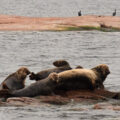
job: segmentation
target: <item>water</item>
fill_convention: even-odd
[[[83,15],[91,14],[100,15],[112,15],[114,9],[117,9],[117,15],[120,15],[120,4],[119,6],[120,1],[118,0],[82,0],[1,0],[0,3],[0,14],[7,14],[27,16],[45,17],[57,17],[61,16],[65,17],[70,16],[77,16],[78,11],[81,10]]]
[[[120,84],[119,80],[120,76],[120,69],[119,65],[120,57],[120,52],[119,48],[120,40],[119,41],[120,36],[119,32],[115,32],[109,33],[94,31],[81,31],[75,32],[77,31],[69,32],[40,32],[36,31],[28,32],[6,32],[2,31],[4,32],[0,32],[0,52],[1,50],[0,59],[0,81],[2,82],[6,77],[6,76],[15,71],[22,66],[26,66],[32,71],[37,72],[41,70],[53,67],[52,62],[59,59],[66,59],[74,69],[78,64],[86,68],[91,68],[97,65],[102,63],[107,64],[110,68],[111,73],[106,80],[104,84],[107,89],[114,91],[120,91]],[[53,105],[49,106],[25,107],[1,107],[0,109],[1,119],[18,120],[34,119],[35,120],[42,119],[46,119],[50,118],[52,120],[67,119],[71,120],[74,119],[76,120],[81,119],[85,119],[98,120],[101,118],[109,118],[120,117],[120,113],[112,110],[93,110],[92,108],[93,104],[89,105],[78,104],[70,104],[63,106],[57,106]],[[26,84],[28,86],[31,82],[27,77]],[[84,108],[89,110],[79,111],[79,108]],[[78,109],[78,111],[71,110],[69,109]],[[114,104],[117,101],[113,101]],[[8,116],[7,118],[4,116]]]
[[[66,59],[70,64],[73,68],[80,65],[86,68],[91,68],[99,64],[106,63],[110,68],[111,74],[107,78],[104,84],[106,88],[112,91],[120,91],[120,69],[119,65],[120,57],[120,51],[119,47],[120,43],[120,36],[119,32],[109,33],[108,31],[107,33],[95,31],[69,32],[41,32],[37,31],[25,32],[13,32],[1,31],[0,34],[0,83],[10,74],[15,71],[22,66],[26,66],[32,71],[37,72],[44,69],[53,67],[52,62],[59,59]],[[60,17],[77,16],[77,11],[81,10],[83,15],[93,14],[98,15],[111,15],[115,8],[117,9],[117,15],[120,16],[120,12],[119,0],[95,0],[93,3],[93,0],[2,0],[0,3],[0,14],[8,14],[21,16],[50,17]],[[58,120],[63,119],[68,120],[97,120],[101,119],[108,120],[116,120],[120,119],[120,112],[112,110],[92,110],[93,104],[72,103],[62,106],[52,105],[32,107],[28,106],[24,107],[16,107],[14,106],[10,107],[0,106],[0,120],[34,120],[40,120],[38,119],[47,120],[47,119],[54,120]],[[27,77],[26,85],[32,84]],[[119,104],[119,101],[108,101],[115,104]],[[80,111],[80,108],[84,108],[85,110]]]

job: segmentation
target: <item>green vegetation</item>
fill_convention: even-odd
[[[62,30],[65,31],[82,31],[86,30],[84,31],[94,30],[106,32],[118,32],[119,31],[120,33],[120,29],[111,27],[105,27],[107,28],[101,27],[85,26],[77,27],[71,26],[73,27],[62,27]]]

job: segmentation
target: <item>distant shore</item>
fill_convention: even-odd
[[[0,15],[0,30],[3,31],[38,31],[72,31],[89,30],[93,30],[106,31],[104,32],[111,31],[120,31],[120,17],[118,16],[103,16],[89,15],[85,16],[69,17],[48,17],[44,18],[38,17],[25,17],[21,16],[5,15]]]

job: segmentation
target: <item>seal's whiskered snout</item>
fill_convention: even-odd
[[[108,75],[112,72],[109,71],[107,71],[106,74]]]
[[[27,75],[31,74],[31,71],[28,70],[26,73],[27,73]]]

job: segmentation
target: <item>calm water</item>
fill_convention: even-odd
[[[68,32],[38,32],[34,31],[32,32],[0,32],[0,61],[1,65],[0,74],[0,81],[4,80],[7,75],[15,71],[21,66],[26,66],[32,71],[37,72],[43,69],[49,68],[53,67],[52,62],[59,59],[66,59],[70,63],[73,68],[77,65],[81,65],[86,68],[91,68],[99,64],[105,63],[109,65],[111,73],[105,81],[105,85],[107,89],[115,91],[120,91],[120,69],[119,65],[120,57],[120,51],[119,47],[120,43],[120,34],[116,32],[111,33],[107,33],[95,31]],[[91,110],[93,104],[89,105],[78,104],[71,104],[64,106],[53,106],[55,105],[48,106],[26,107],[0,107],[0,115],[2,120],[7,119],[14,120],[19,119],[17,120],[35,119],[33,120],[46,119],[56,120],[63,119],[76,120],[81,119],[85,119],[98,120],[102,118],[109,118],[120,117],[120,112],[116,112],[111,110]],[[90,109],[89,110],[79,111],[80,108]],[[26,85],[30,84],[30,80],[27,78]],[[114,101],[113,103],[119,104],[119,101]],[[70,110],[71,109],[78,109],[78,111]]]
[[[112,15],[112,11],[113,13],[114,9],[117,9],[117,15],[120,15],[120,1],[118,0],[83,0],[1,0],[0,3],[0,14],[10,14],[26,16],[30,16],[45,17],[49,17],[54,16],[52,17],[65,16],[63,17],[70,16],[77,16],[77,12],[80,10],[82,10],[82,14],[84,15],[89,14],[106,15]]]
[[[120,47],[119,49],[120,41],[120,33],[106,33],[95,31],[87,32],[89,31],[77,32],[39,32],[35,31],[29,32],[7,32],[1,31],[0,34],[0,83],[10,74],[15,71],[22,66],[26,66],[32,71],[37,72],[43,69],[49,68],[53,67],[52,62],[59,59],[66,59],[74,69],[75,65],[80,65],[86,68],[91,68],[99,64],[105,63],[109,65],[111,73],[106,80],[104,84],[107,89],[114,91],[120,91],[120,69],[119,65],[120,59]],[[8,14],[25,16],[48,17],[58,17],[77,16],[77,12],[81,9],[83,15],[91,14],[102,15],[111,15],[115,8],[117,9],[117,15],[120,16],[120,0],[93,0],[75,0],[0,0],[0,14]],[[30,106],[22,107],[0,107],[0,120],[34,120],[48,120],[46,119],[55,120],[59,120],[63,119],[68,120],[101,120],[99,119],[108,120],[116,120],[120,119],[120,112],[111,110],[92,110],[93,104],[85,105],[83,104],[71,103],[64,106],[56,106],[54,105],[46,106],[28,107]],[[119,104],[120,101],[109,101],[110,103]],[[29,85],[31,82],[27,77],[26,85]],[[83,108],[86,110],[80,111],[79,109]]]

